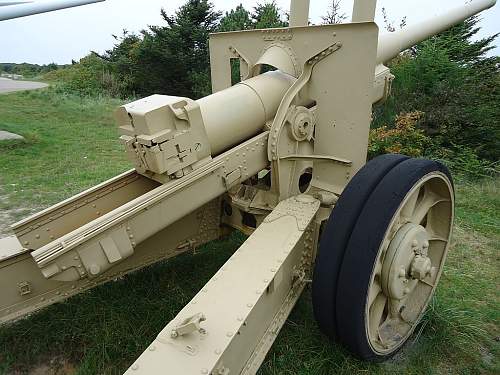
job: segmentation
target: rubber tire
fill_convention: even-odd
[[[338,280],[336,299],[336,310],[338,333],[338,338],[350,351],[362,359],[367,360],[382,361],[394,355],[402,346],[390,353],[383,355],[374,351],[369,343],[365,323],[365,312],[366,298],[371,277],[380,246],[383,240],[387,229],[394,215],[407,194],[416,183],[424,176],[431,172],[442,172],[447,176],[453,186],[452,178],[447,168],[439,162],[422,159],[409,159],[397,165],[385,176],[372,193],[366,202],[352,231],[351,237],[345,252]]]
[[[354,226],[368,198],[376,187],[389,171],[402,162],[410,158],[403,155],[390,154],[377,157],[370,161],[356,174],[343,191],[331,214],[322,234],[313,274],[312,291],[312,299],[314,315],[321,330],[332,339],[336,338],[337,325],[335,305],[337,289],[337,281],[346,248]]]

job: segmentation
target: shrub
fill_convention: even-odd
[[[450,149],[455,145],[472,149],[478,156],[494,161],[500,159],[500,128],[497,123],[500,116],[500,58],[496,56],[489,57],[485,55],[493,46],[492,44],[497,35],[478,40],[471,39],[479,30],[477,17],[472,17],[463,23],[454,27],[449,30],[422,43],[391,62],[391,69],[396,77],[393,86],[393,94],[384,106],[376,108],[374,119],[375,126],[383,124],[392,124],[395,114],[414,111],[423,111],[426,115],[419,124],[427,135],[432,137],[433,142]]]
[[[392,129],[386,125],[371,130],[370,132],[368,153],[370,158],[383,154],[390,153],[398,153],[407,155],[413,157],[419,157],[424,155],[426,148],[432,144],[430,137],[426,136],[423,130],[419,128],[418,123],[424,117],[424,112],[414,111],[415,112],[403,113],[395,117],[395,125]]]
[[[430,149],[427,155],[427,157],[441,162],[446,165],[455,176],[459,178],[464,178],[468,180],[477,180],[489,177],[495,177],[500,175],[500,165],[498,162],[494,162],[482,159],[474,152],[474,150],[468,147],[454,145],[452,148],[446,148],[438,147]]]
[[[390,127],[385,125],[371,130],[369,140],[369,146],[368,150],[370,159],[382,154],[393,153],[404,154],[413,157],[423,157],[434,160],[438,160],[447,166],[455,176],[471,180],[475,180],[487,177],[496,176],[500,175],[500,163],[486,160],[479,157],[474,149],[461,145],[452,144],[450,147],[443,147],[441,143],[435,138],[426,135],[420,124],[425,118],[424,113],[416,111],[408,113],[403,113],[395,117],[395,127]]]
[[[94,54],[91,54],[81,59],[77,64],[45,74],[43,78],[48,81],[53,81],[56,91],[63,93],[71,93],[86,96],[97,96],[101,95],[115,97],[120,97],[121,85],[119,81],[112,72],[109,63]]]

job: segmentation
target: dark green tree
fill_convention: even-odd
[[[168,15],[163,9],[161,14],[166,24],[165,26],[151,26],[146,30],[142,31],[140,36],[134,35],[125,35],[114,49],[108,52],[109,58],[113,63],[118,75],[128,81],[130,86],[137,95],[142,96],[158,93],[190,97],[195,99],[210,93],[209,57],[208,42],[209,34],[217,30],[221,14],[215,11],[213,5],[207,0],[189,0],[173,15]]]
[[[223,32],[230,31],[234,31],[252,29],[253,25],[250,12],[245,9],[241,3],[236,8],[231,10],[230,12],[226,12],[224,16],[220,22],[219,31]]]
[[[487,57],[486,53],[492,49],[496,35],[476,41],[471,40],[479,30],[479,18],[474,17],[420,44],[391,63],[396,79],[394,83],[392,96],[386,105],[377,109],[375,126],[390,122],[397,114],[417,110],[426,113],[420,124],[438,146],[459,151],[464,148],[470,148],[480,157],[495,160],[500,159],[500,105],[500,58],[496,56]]]
[[[208,41],[210,32],[216,32],[221,14],[213,9],[213,4],[205,0],[190,0],[172,16],[168,16],[162,9],[162,16],[169,26],[163,27],[151,27],[144,39],[142,55],[158,73],[160,81],[157,85],[156,92],[162,92],[195,98],[210,94],[209,56]]]
[[[135,96],[142,86],[141,79],[146,78],[141,76],[140,77],[141,67],[138,57],[139,49],[142,42],[141,36],[134,33],[130,33],[124,29],[121,36],[112,35],[116,41],[116,45],[103,56],[97,55],[108,62],[109,71],[118,78],[121,96]]]
[[[432,38],[416,47],[416,52],[432,44],[435,48],[445,50],[447,55],[451,60],[460,64],[475,64],[484,61],[488,52],[495,48],[493,44],[499,33],[477,40],[472,40],[481,29],[479,26],[480,18],[474,15],[462,23]]]
[[[256,29],[275,28],[284,27],[288,26],[288,22],[283,20],[279,7],[276,4],[274,0],[262,4],[258,4],[254,9],[252,14],[253,26]]]

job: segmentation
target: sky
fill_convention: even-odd
[[[0,62],[29,63],[45,64],[53,62],[60,64],[70,63],[72,59],[78,60],[92,51],[103,52],[113,46],[114,40],[112,34],[118,35],[125,29],[132,31],[139,31],[150,25],[163,25],[159,9],[164,8],[168,14],[173,14],[186,0],[107,0],[106,2],[0,22]],[[386,8],[390,19],[397,25],[402,17],[406,16],[408,26],[444,12],[448,9],[462,5],[467,0],[378,0],[376,21],[379,25],[383,25],[381,9]],[[487,36],[500,32],[500,4],[482,13],[482,28],[481,37]],[[241,3],[250,10],[258,2],[266,2],[263,0],[212,0],[217,10],[227,11]],[[310,22],[320,23],[322,15],[326,14],[330,0],[311,0]],[[351,17],[353,0],[342,0],[342,7],[347,16]],[[288,12],[290,0],[275,0],[283,12]],[[500,55],[500,47],[491,53]],[[500,45],[500,38],[495,42]]]

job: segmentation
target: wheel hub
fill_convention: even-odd
[[[423,280],[431,273],[432,265],[430,258],[420,255],[416,255],[414,259],[413,260],[411,267],[411,274],[414,279]]]
[[[397,300],[403,300],[412,292],[417,285],[419,281],[424,279],[431,274],[433,268],[431,260],[428,256],[429,240],[429,235],[425,228],[420,225],[409,223],[402,226],[396,233],[389,245],[386,256],[383,263],[382,274],[382,285],[384,292],[389,298]]]

